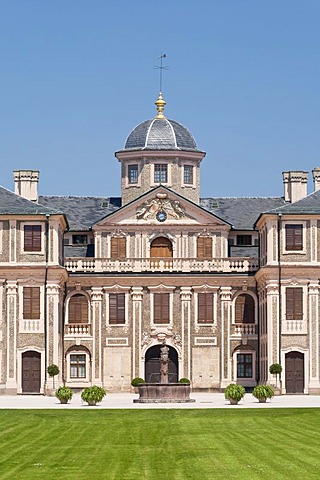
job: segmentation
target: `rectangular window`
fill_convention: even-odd
[[[124,237],[112,237],[111,240],[111,258],[114,259],[121,259],[126,258],[126,238]]]
[[[237,245],[241,246],[245,246],[252,245],[252,236],[250,235],[237,235]]]
[[[138,182],[138,165],[136,164],[132,165],[128,165],[128,183],[131,184],[137,184]]]
[[[23,319],[40,319],[40,287],[23,287]]]
[[[88,244],[87,235],[83,234],[75,234],[77,235],[72,235],[72,244],[76,245],[77,244]]]
[[[154,167],[154,183],[166,183],[168,182],[167,177],[168,179],[167,173],[168,165],[166,164],[155,164]]]
[[[168,293],[155,293],[154,296],[154,323],[159,324],[166,324],[170,323],[169,312],[169,302],[170,294]]]
[[[193,166],[191,165],[184,165],[184,184],[189,185],[193,185]]]
[[[125,324],[125,294],[123,293],[119,293],[115,294],[109,294],[109,324]]]
[[[212,293],[199,293],[198,296],[198,323],[213,323],[213,297]]]
[[[300,224],[286,224],[285,226],[286,250],[296,251],[300,251],[303,250],[303,238],[302,234],[303,230],[303,226]]]
[[[25,225],[24,228],[24,251],[29,252],[40,252],[41,250],[41,225]]]
[[[237,357],[237,377],[240,378],[252,378],[253,371],[252,368],[252,354],[238,354]]]
[[[70,378],[86,378],[86,355],[84,354],[71,354],[70,357]]]
[[[197,240],[197,258],[212,258],[212,238],[210,237],[198,237]]]
[[[286,320],[303,320],[303,291],[302,287],[286,287]]]

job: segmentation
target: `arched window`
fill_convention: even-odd
[[[89,323],[88,314],[88,301],[85,295],[80,294],[76,294],[71,297],[69,301],[68,318],[68,323],[85,324]]]
[[[151,258],[172,258],[173,254],[172,244],[170,240],[164,237],[159,237],[154,240],[153,240],[151,244],[150,255]]]
[[[252,296],[248,294],[241,294],[236,298],[235,305],[235,323],[255,323],[255,305],[254,300]]]

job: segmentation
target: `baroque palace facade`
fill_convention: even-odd
[[[46,369],[51,364],[57,364],[61,370],[57,382],[79,389],[92,384],[103,385],[108,391],[129,391],[132,378],[138,376],[152,382],[159,381],[159,350],[164,340],[170,348],[169,382],[184,377],[190,378],[194,389],[221,390],[230,382],[237,382],[247,387],[263,382],[276,383],[269,373],[270,363],[282,363],[282,393],[320,394],[319,348],[320,194],[320,168],[313,169],[315,192],[307,196],[307,171],[283,172],[284,196],[269,198],[200,198],[200,164],[206,153],[198,149],[192,134],[182,124],[164,117],[164,102],[161,94],[156,102],[157,116],[140,124],[129,135],[123,149],[115,154],[121,165],[121,198],[38,196],[38,170],[14,171],[15,194],[0,186],[0,393],[44,393],[53,386]]]

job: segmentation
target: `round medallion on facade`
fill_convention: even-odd
[[[159,210],[156,215],[156,219],[160,222],[164,222],[167,218],[167,215],[165,211],[163,210]]]

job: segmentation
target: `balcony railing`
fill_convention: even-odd
[[[23,319],[19,321],[19,333],[43,333],[44,331],[44,321],[41,319],[37,320],[33,319]]]
[[[290,335],[295,334],[306,334],[307,332],[307,322],[303,320],[284,320],[282,323],[282,334],[286,334]]]
[[[73,323],[71,324],[66,324],[65,327],[65,335],[67,336],[71,336],[75,337],[79,336],[83,337],[84,336],[91,336],[91,324],[80,324]]]
[[[234,336],[248,336],[257,335],[257,326],[256,324],[252,324],[238,323],[240,324],[235,324],[231,325],[231,335]]]
[[[70,272],[88,273],[123,272],[203,272],[244,273],[257,271],[258,267],[258,259],[254,258],[231,257],[227,258],[199,259],[197,258],[131,258],[116,260],[103,258],[65,258],[65,267]]]

